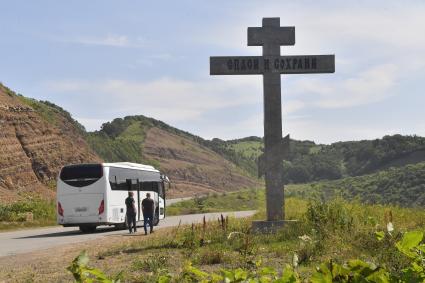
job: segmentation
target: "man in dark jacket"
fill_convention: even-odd
[[[134,229],[134,233],[137,232],[136,225],[136,210],[135,201],[133,197],[134,193],[129,191],[128,196],[125,201],[126,207],[126,213],[127,223],[129,230],[130,234],[131,234],[133,229]]]
[[[149,223],[150,229],[150,233],[154,232],[153,231],[153,227],[154,207],[154,203],[153,199],[150,198],[150,193],[148,193],[147,192],[145,200],[144,198],[142,202],[142,207],[144,222],[144,226],[145,236],[147,233],[147,223]]]

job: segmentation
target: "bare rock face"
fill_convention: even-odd
[[[92,151],[84,140],[82,131],[69,122],[69,118],[63,116],[60,112],[51,107],[50,120],[26,103],[24,98],[18,96],[0,84],[0,202],[7,202],[25,198],[33,194],[48,198],[54,197],[54,191],[55,180],[61,167],[66,164],[86,162],[101,162],[100,158]]]
[[[156,127],[153,127],[148,130],[144,144],[143,153],[146,158],[158,161],[160,165],[160,170],[168,175],[172,182],[171,190],[168,193],[169,197],[177,197],[201,195],[213,192],[226,192],[259,186],[259,183],[251,177],[245,175],[239,168],[216,153],[187,138],[176,135]]]

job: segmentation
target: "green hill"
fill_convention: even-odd
[[[126,160],[130,162],[150,163],[153,160],[149,160],[144,157],[143,148],[147,132],[152,128],[158,128],[181,137],[186,138],[212,149],[211,142],[188,132],[180,130],[161,121],[141,115],[127,116],[123,118],[117,118],[110,122],[104,123],[99,131],[96,131],[87,133],[87,139],[90,144],[101,157],[110,162]]]
[[[374,140],[340,142],[329,145],[317,144],[311,141],[304,141],[290,140],[290,153],[284,161],[284,177],[287,184],[313,183],[306,187],[321,188],[324,195],[343,193],[345,197],[352,198],[359,196],[363,201],[382,203],[393,203],[405,205],[423,205],[425,201],[420,198],[415,198],[415,194],[421,189],[421,182],[425,184],[422,167],[425,157],[425,137],[393,135]],[[103,125],[101,130],[86,134],[91,147],[106,161],[117,161],[126,160],[136,162],[149,163],[160,167],[162,161],[158,157],[153,157],[145,152],[145,140],[148,132],[153,128],[160,129],[174,135],[173,139],[181,140],[183,146],[186,141],[195,143],[197,147],[206,148],[216,153],[242,169],[242,174],[257,175],[257,169],[256,160],[263,151],[263,142],[261,138],[253,137],[226,141],[219,139],[206,140],[168,125],[160,121],[142,116],[129,116],[122,119],[116,119]],[[340,180],[333,182],[317,182],[322,180]],[[172,170],[179,170],[176,163]]]
[[[353,176],[358,176],[375,172],[392,167],[400,167],[425,161],[425,138],[416,136],[408,136],[395,135],[386,136],[381,139],[333,143],[329,145],[316,144],[311,141],[303,141],[291,140],[289,154],[284,161],[284,177],[287,183],[303,183],[321,180],[333,180]],[[226,141],[214,139],[208,143],[210,147],[249,172],[254,175],[257,171],[256,160],[263,150],[262,139],[255,137]]]
[[[257,180],[251,176],[245,171],[209,147],[210,142],[189,133],[170,126],[158,120],[139,115],[116,119],[103,125],[99,131],[87,133],[87,139],[93,150],[107,162],[126,161],[153,165],[169,176],[173,183],[172,188],[168,193],[170,197],[176,197],[191,196],[216,192],[224,192],[260,186]]]
[[[109,162],[116,162],[125,160],[129,162],[146,163],[146,160],[143,159],[142,150],[142,146],[148,125],[147,121],[141,117],[133,117],[129,118],[127,117],[124,119],[116,119],[111,122],[105,123],[100,131],[98,131],[87,133],[87,139],[92,148],[105,160]]]
[[[286,193],[289,197],[294,195],[305,197],[318,196],[324,199],[330,199],[339,196],[351,200],[358,200],[363,203],[394,204],[404,206],[425,206],[425,162],[407,165],[399,168],[394,167],[371,174],[361,176],[344,178],[339,180],[329,181],[323,181],[299,185],[289,185],[286,189]]]

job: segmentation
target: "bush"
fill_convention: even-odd
[[[307,221],[309,221],[317,231],[323,235],[325,235],[330,232],[334,232],[336,230],[351,230],[353,227],[353,223],[354,219],[351,213],[346,206],[343,201],[339,200],[328,202],[315,201],[317,202],[310,202],[308,206],[306,215]]]
[[[0,222],[20,222],[25,221],[26,217],[26,213],[32,213],[34,221],[41,221],[56,220],[56,209],[55,202],[51,201],[37,200],[29,200],[31,201],[26,201],[16,202],[11,204],[1,205],[0,203]]]

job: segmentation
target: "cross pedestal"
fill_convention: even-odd
[[[258,164],[259,177],[265,175],[266,195],[266,207],[267,219],[263,221],[253,221],[253,230],[264,232],[272,232],[282,227],[285,223],[283,165],[283,159],[289,148],[289,135],[282,139],[282,124],[281,81],[280,74],[325,73],[335,73],[334,55],[280,56],[280,46],[295,44],[295,27],[280,27],[280,18],[263,18],[262,27],[248,27],[248,46],[262,46],[263,56],[210,57],[210,75],[248,75],[263,74],[264,106],[264,154],[259,157]]]

